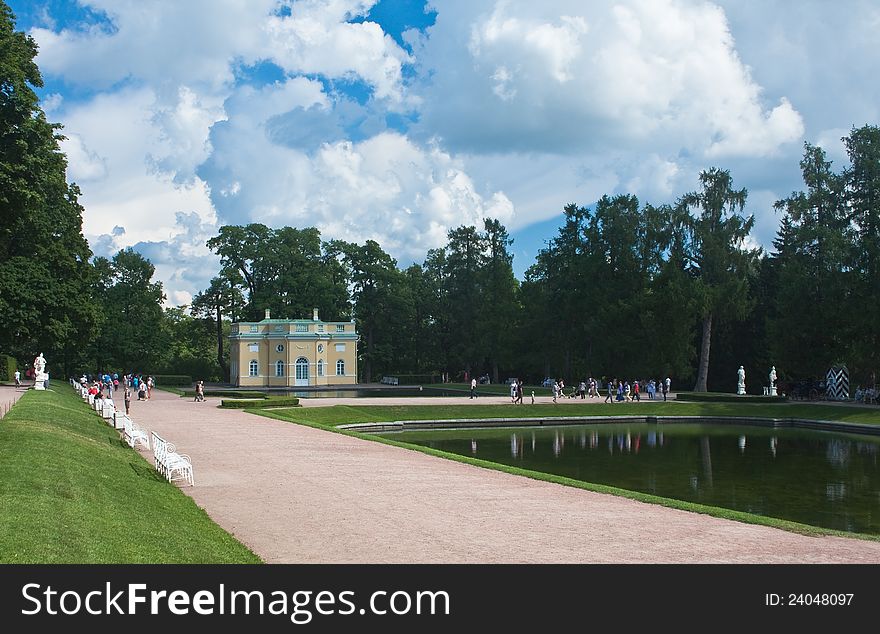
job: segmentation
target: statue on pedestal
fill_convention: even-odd
[[[41,352],[38,357],[35,358],[34,363],[34,375],[35,381],[34,388],[37,390],[44,390],[49,377],[45,370],[46,366],[46,360]]]
[[[738,377],[737,390],[737,395],[746,395],[745,380],[745,371],[742,364],[737,372]]]
[[[777,396],[777,388],[776,384],[777,376],[775,366],[772,366],[769,375],[769,387],[771,396]]]

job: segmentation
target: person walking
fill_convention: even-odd
[[[126,385],[124,389],[124,400],[125,412],[128,416],[130,412],[131,396],[132,398],[131,388]]]
[[[605,403],[609,402],[614,403],[614,388],[613,381],[609,379],[607,386],[607,395],[604,401]]]
[[[21,385],[21,374],[20,372],[17,368],[14,373],[15,388],[19,388]]]
[[[152,376],[149,376],[147,380],[147,399],[149,400],[151,397],[152,390],[154,386],[154,380]]]
[[[664,402],[667,400],[668,387],[668,383],[665,381],[661,381],[661,389]]]
[[[523,404],[523,383],[522,379],[518,379],[516,383],[516,394],[514,404]],[[534,402],[534,395],[531,401]]]
[[[640,401],[640,385],[638,380],[635,380],[633,386],[633,400],[636,401]]]
[[[475,399],[477,397],[476,390],[477,383],[476,378],[472,378],[470,383],[471,387],[470,397],[471,399]]]

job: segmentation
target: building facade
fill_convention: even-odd
[[[359,338],[353,322],[325,322],[318,319],[318,310],[314,308],[312,319],[271,319],[269,310],[261,322],[238,322],[232,324],[230,339],[230,377],[233,384],[240,387],[298,387],[349,384],[357,383],[357,343]]]

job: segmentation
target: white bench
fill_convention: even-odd
[[[128,444],[134,449],[139,443],[147,449],[150,449],[150,437],[148,433],[135,424],[133,420],[129,417],[124,418],[123,436]]]
[[[114,428],[119,430],[124,428],[124,424],[125,419],[131,420],[129,416],[123,413],[116,409],[113,416],[113,422]]]
[[[173,444],[160,437],[156,432],[152,432],[152,445],[156,470],[169,481],[184,480],[194,487],[194,477],[191,459],[187,454],[178,454]]]
[[[109,399],[104,401],[103,406],[101,412],[102,418],[112,420],[114,416],[116,409],[114,403]]]

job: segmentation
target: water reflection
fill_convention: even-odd
[[[760,513],[831,528],[880,534],[880,439],[805,430],[751,427],[687,425],[612,424],[514,429],[409,432],[395,435],[396,439],[434,446],[443,450],[592,482],[712,505]]]

